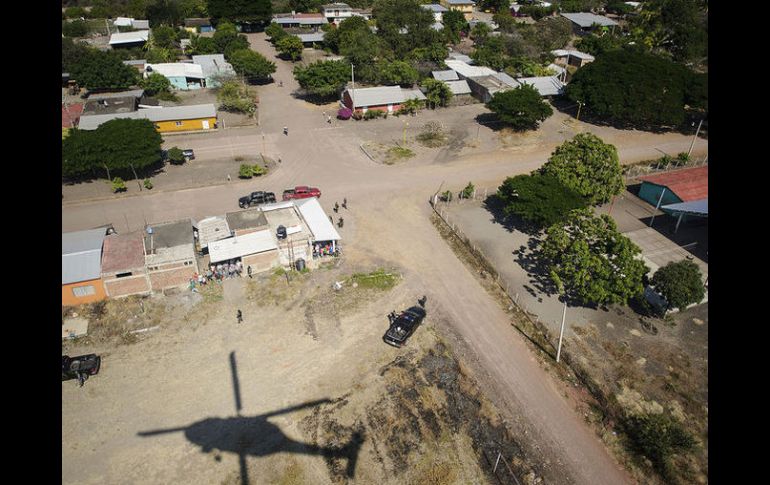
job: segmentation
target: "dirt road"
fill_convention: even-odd
[[[266,149],[280,153],[283,163],[265,178],[223,186],[186,190],[94,203],[68,204],[62,208],[63,231],[91,228],[110,221],[119,231],[140,229],[147,223],[191,217],[195,219],[237,210],[237,198],[255,189],[278,191],[296,184],[313,184],[323,189],[322,204],[330,215],[333,203],[347,197],[350,211],[344,211],[343,250],[350,262],[395,261],[423,288],[434,308],[446,317],[453,330],[465,340],[500,395],[504,395],[510,416],[532,439],[530,455],[535,459],[549,484],[612,484],[631,483],[625,471],[618,466],[580,416],[576,415],[551,377],[541,369],[496,302],[484,290],[440,238],[429,221],[428,198],[443,184],[457,190],[471,180],[478,186],[495,187],[506,176],[529,172],[543,163],[558,142],[547,137],[529,145],[465,156],[460,152],[455,158],[437,163],[426,160],[394,166],[373,164],[359,149],[360,137],[353,131],[318,126],[321,108],[287,97],[293,82],[287,75],[289,66],[277,61],[285,87],[268,86],[260,93]],[[623,163],[659,157],[658,147],[672,153],[688,150],[691,138],[676,134],[658,135],[593,127],[607,141],[617,145]],[[226,150],[231,141],[224,133],[213,138],[197,138],[214,153]],[[257,148],[262,142],[261,131],[236,130],[240,143]],[[397,120],[383,120],[382,128],[398,133],[401,126]],[[699,139],[695,153],[706,153],[707,143]],[[280,129],[291,120],[290,136],[280,135]],[[165,425],[174,420],[160,419],[148,426]],[[224,414],[227,409],[211,409],[211,415]],[[257,41],[251,42],[259,50],[270,49]],[[183,411],[184,402],[173,406]],[[259,403],[257,395],[248,402]]]

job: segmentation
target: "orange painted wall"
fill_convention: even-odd
[[[102,300],[107,298],[107,296],[101,279],[96,279],[87,281],[80,282],[62,285],[62,306],[73,306]],[[82,297],[76,297],[73,292],[73,288],[93,285],[95,292],[94,294]]]

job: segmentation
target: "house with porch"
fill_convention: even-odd
[[[350,88],[346,89],[342,92],[340,101],[343,106],[357,112],[365,113],[369,110],[378,110],[390,113],[399,110],[404,102],[409,99],[413,99],[426,100],[425,96],[418,90],[404,89],[399,86],[377,86],[379,87],[359,88]]]

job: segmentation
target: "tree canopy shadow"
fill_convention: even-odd
[[[499,119],[499,117],[493,111],[488,113],[481,113],[475,117],[476,122],[489,128],[496,132],[499,131],[508,126],[506,123]]]
[[[352,430],[346,445],[322,447],[315,444],[296,441],[286,436],[278,426],[270,422],[268,418],[333,402],[328,399],[311,401],[254,416],[242,416],[240,390],[234,352],[230,352],[230,362],[237,415],[225,418],[209,417],[185,426],[137,432],[139,436],[148,437],[171,433],[182,432],[188,440],[201,448],[201,452],[206,453],[213,451],[236,453],[239,457],[241,485],[249,485],[246,458],[250,456],[259,457],[284,452],[322,456],[329,463],[335,463],[341,460],[348,461],[344,471],[338,479],[352,479],[355,475],[355,471],[359,450],[365,439],[364,431],[360,428]],[[222,455],[216,454],[215,459],[220,462]]]
[[[536,236],[531,236],[527,242],[527,246],[523,245],[511,252],[515,257],[515,262],[525,271],[534,290],[527,285],[523,287],[534,297],[538,296],[537,292],[541,293],[548,297],[558,294],[558,289],[551,279],[547,262],[543,256],[540,247],[540,238]]]
[[[507,214],[504,209],[504,203],[495,193],[487,197],[483,202],[483,206],[493,217],[493,222],[502,225],[508,232],[512,233],[516,230],[530,236],[535,236],[541,232],[541,228],[536,225],[524,220],[515,214]]]

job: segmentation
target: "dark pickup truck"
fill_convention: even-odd
[[[383,337],[384,342],[395,347],[400,347],[404,345],[406,341],[420,324],[426,315],[425,309],[420,306],[414,306],[396,315],[390,317],[390,327]]]
[[[300,199],[314,197],[320,197],[321,193],[319,189],[314,187],[304,186],[297,186],[293,189],[288,189],[283,192],[282,200],[287,201],[287,200]]]
[[[62,381],[77,378],[80,386],[82,387],[84,382],[91,376],[99,373],[101,362],[101,357],[95,354],[89,354],[74,357],[70,357],[66,355],[62,356]]]
[[[250,195],[239,198],[239,206],[242,208],[247,208],[249,207],[267,203],[272,203],[276,202],[276,198],[274,192],[257,191],[250,193]]]

